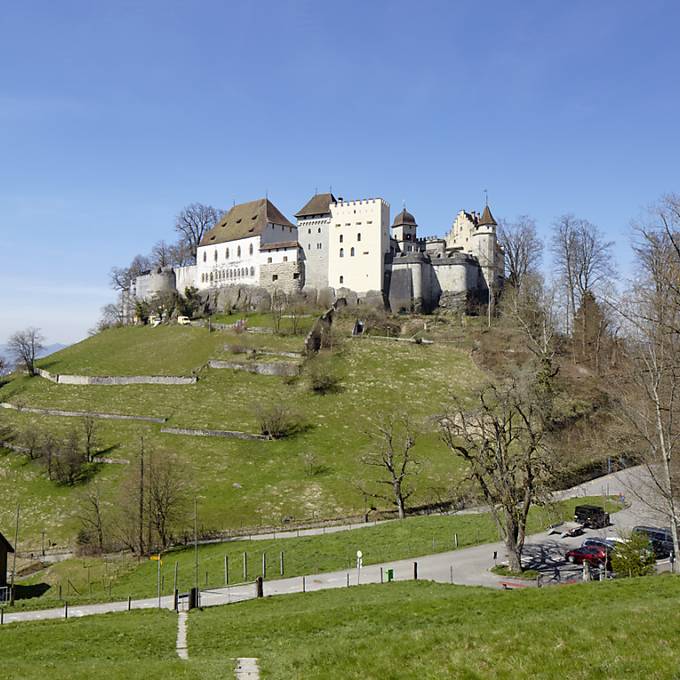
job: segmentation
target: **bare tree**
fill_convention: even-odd
[[[87,415],[82,417],[82,426],[84,438],[84,443],[85,455],[88,462],[91,462],[97,446],[98,424],[97,419],[91,415]]]
[[[187,470],[179,461],[176,456],[163,452],[154,452],[149,458],[146,477],[147,489],[146,495],[149,521],[159,543],[160,548],[165,549],[170,543],[172,530],[178,527],[185,518],[189,499],[187,475]]]
[[[146,256],[140,255],[136,255],[128,267],[112,267],[110,274],[110,282],[113,289],[123,291],[129,290],[132,285],[135,281],[137,277],[143,274],[151,269],[151,262]]]
[[[175,230],[180,234],[181,238],[187,245],[194,261],[196,257],[197,249],[205,233],[214,227],[219,221],[224,213],[214,207],[198,203],[192,203],[183,209],[176,218],[175,226]]]
[[[23,365],[27,373],[32,376],[36,374],[35,363],[37,356],[44,348],[44,338],[39,329],[33,328],[29,328],[15,333],[9,338],[7,345],[10,352],[17,363]]]
[[[284,313],[287,308],[287,298],[284,292],[277,288],[272,294],[271,299],[271,311],[274,327],[274,331],[276,334],[280,334],[281,328],[281,324]]]
[[[413,448],[416,442],[416,433],[412,424],[406,416],[387,415],[376,421],[370,434],[373,441],[370,452],[361,457],[361,462],[366,465],[380,469],[380,478],[371,483],[359,485],[365,495],[388,501],[396,507],[399,519],[404,519],[406,511],[406,504],[413,492],[408,480],[419,471],[419,463],[414,459]],[[385,491],[378,490],[387,487]]]
[[[79,518],[84,532],[88,537],[93,533],[96,543],[97,552],[101,553],[105,551],[105,528],[104,505],[101,497],[100,488],[98,483],[94,483],[84,494]]]
[[[507,283],[514,288],[519,289],[527,276],[537,273],[543,254],[543,243],[538,236],[535,221],[529,215],[522,215],[513,222],[502,221],[499,230],[499,240],[504,249],[507,278]]]
[[[152,248],[150,257],[153,267],[164,267],[173,265],[172,259],[171,246],[161,239],[160,241],[156,242]]]
[[[476,396],[477,406],[473,411],[460,399],[454,396],[447,411],[438,418],[442,439],[453,454],[465,461],[471,478],[477,485],[497,524],[508,552],[510,568],[518,572],[522,570],[521,560],[526,534],[526,523],[530,508],[546,494],[551,467],[550,452],[544,444],[545,420],[539,401],[533,392],[512,380],[508,385],[484,387]]]
[[[39,431],[34,427],[29,427],[22,431],[19,437],[20,443],[24,449],[30,460],[34,460],[40,457],[41,453],[41,444]]]
[[[612,279],[614,268],[612,251],[613,242],[605,241],[599,228],[586,220],[577,218],[573,215],[568,214],[561,217],[554,226],[551,247],[554,258],[554,267],[557,277],[565,292],[566,298],[566,309],[565,326],[567,334],[573,332],[574,316],[584,294],[588,291],[594,294]]]
[[[54,477],[59,483],[72,486],[82,479],[83,467],[86,459],[80,444],[79,436],[75,429],[71,429],[64,440],[57,445],[56,454],[52,459],[52,468]]]

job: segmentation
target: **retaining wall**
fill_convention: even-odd
[[[196,376],[86,376],[72,375],[52,374],[42,369],[36,369],[38,375],[54,383],[72,385],[118,385],[116,386],[139,384],[178,385],[184,385],[195,384],[198,379]]]
[[[269,439],[263,435],[254,434],[236,431],[211,430],[207,429],[175,428],[171,426],[166,428],[161,428],[161,433],[181,435],[194,436],[219,437],[246,440],[259,440],[266,441]]]
[[[0,408],[9,409],[21,412],[33,413],[43,415],[69,417],[93,417],[101,419],[122,420],[130,420],[157,423],[165,423],[168,418],[160,417],[156,417],[92,412],[72,411],[56,409],[18,406],[7,402],[1,402]]]
[[[210,368],[239,370],[262,375],[279,376],[295,376],[299,375],[300,369],[300,365],[295,363],[281,362],[257,362],[251,361],[247,363],[243,363],[219,360],[210,360],[208,364]]]

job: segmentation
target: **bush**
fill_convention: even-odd
[[[622,577],[632,577],[649,575],[655,573],[655,557],[651,549],[648,538],[643,535],[638,533],[633,533],[626,542],[618,544],[612,554],[612,567],[617,576]]]
[[[283,404],[278,403],[272,405],[260,407],[257,412],[256,415],[261,434],[272,440],[276,439],[280,439],[294,435],[304,429],[304,424],[301,417]]]
[[[319,355],[308,361],[308,370],[310,387],[313,392],[323,395],[330,393],[338,392],[341,387],[342,377],[332,359],[332,355]]]

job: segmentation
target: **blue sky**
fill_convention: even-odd
[[[617,256],[624,272],[631,272],[628,250],[630,220],[663,193],[680,189],[678,107],[680,96],[679,4],[660,0],[580,2],[327,2],[317,1],[237,2],[0,2],[0,246],[0,343],[14,330],[30,324],[43,328],[50,342],[78,340],[96,322],[100,305],[112,299],[107,273],[162,238],[171,239],[174,215],[188,202],[199,201],[223,207],[267,194],[289,218],[317,188],[350,198],[382,196],[392,204],[392,214],[406,201],[425,234],[444,233],[458,209],[482,209],[485,188],[496,216],[534,215],[545,236],[556,216],[569,211],[597,223],[617,244]]]

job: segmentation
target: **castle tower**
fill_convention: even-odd
[[[396,241],[399,252],[404,253],[413,252],[418,250],[417,239],[417,224],[413,215],[407,211],[405,206],[402,211],[395,216],[391,229],[392,231],[392,238]]]
[[[497,224],[487,203],[472,235],[471,253],[477,257],[487,287],[497,289],[502,278],[503,268],[503,261],[502,250],[498,244],[496,231]]]

